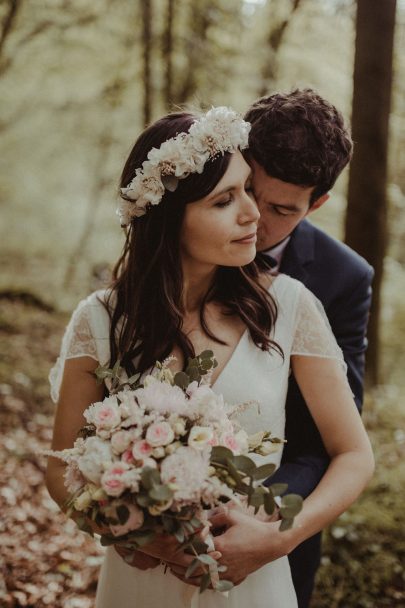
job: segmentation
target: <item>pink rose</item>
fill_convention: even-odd
[[[90,406],[84,413],[87,422],[92,423],[96,426],[97,431],[108,431],[118,426],[121,421],[121,417],[117,400],[114,396],[105,399],[101,402],[96,403]]]
[[[134,443],[132,450],[132,454],[134,458],[138,460],[142,460],[149,457],[152,453],[153,448],[148,441],[144,440],[139,440]]]
[[[128,464],[122,462],[120,463],[115,463],[108,468],[103,475],[101,479],[101,485],[105,492],[110,496],[120,496],[126,488],[127,486],[125,479],[125,474],[130,468]]]
[[[237,439],[233,433],[224,433],[221,437],[220,444],[223,445],[229,449],[233,452],[238,452],[240,448]]]
[[[118,454],[121,454],[128,449],[133,439],[131,431],[125,431],[121,430],[114,433],[111,438],[111,445],[114,452]]]
[[[174,434],[173,430],[170,425],[166,422],[157,422],[150,425],[146,433],[146,441],[153,447],[158,447],[167,445],[171,443],[174,438]]]
[[[127,464],[132,465],[135,463],[135,460],[133,456],[132,449],[128,449],[124,451],[121,456],[121,460]]]

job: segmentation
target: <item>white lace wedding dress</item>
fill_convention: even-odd
[[[273,338],[283,348],[284,360],[275,352],[268,353],[262,351],[254,345],[247,331],[243,334],[230,359],[212,387],[215,391],[223,394],[227,403],[234,404],[253,400],[260,404],[260,409],[252,407],[240,414],[240,422],[249,434],[265,429],[280,437],[284,437],[285,415],[285,403],[291,355],[295,354],[339,359],[343,362],[341,353],[331,332],[322,308],[311,293],[299,282],[284,275],[278,275],[269,290],[277,301],[279,311]],[[101,570],[97,593],[96,608],[178,608],[191,606],[191,596],[194,588],[181,582],[162,566],[144,571],[138,570],[126,564],[113,548],[108,548]],[[241,584],[230,591],[228,597],[210,590],[193,597],[193,608],[295,608],[297,604],[287,556],[270,563],[248,576]],[[65,359],[74,357],[90,356],[104,365],[109,363],[109,320],[107,312],[99,300],[103,298],[104,292],[96,292],[80,303],[73,315],[63,339],[61,354],[50,375],[52,398],[57,401]],[[272,462],[279,464],[282,455],[281,451],[266,457],[260,457],[262,462]]]

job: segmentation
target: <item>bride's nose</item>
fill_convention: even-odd
[[[240,223],[258,222],[260,215],[257,205],[254,199],[244,192],[241,202],[241,208],[239,218]]]

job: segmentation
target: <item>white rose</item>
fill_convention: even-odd
[[[205,446],[209,445],[213,438],[213,432],[212,428],[199,426],[195,426],[191,429],[188,440],[188,445],[195,448],[200,449],[204,448]]]
[[[93,499],[91,493],[87,490],[80,495],[75,499],[74,504],[74,508],[78,511],[85,511],[90,505]]]
[[[158,422],[151,424],[147,430],[146,435],[146,441],[153,447],[165,446],[172,442],[174,438],[174,432],[169,423],[162,421],[164,422]]]

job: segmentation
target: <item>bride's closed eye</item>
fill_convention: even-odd
[[[232,194],[230,194],[226,199],[218,201],[218,202],[214,204],[215,207],[220,208],[224,208],[228,206],[233,202],[234,198]]]

